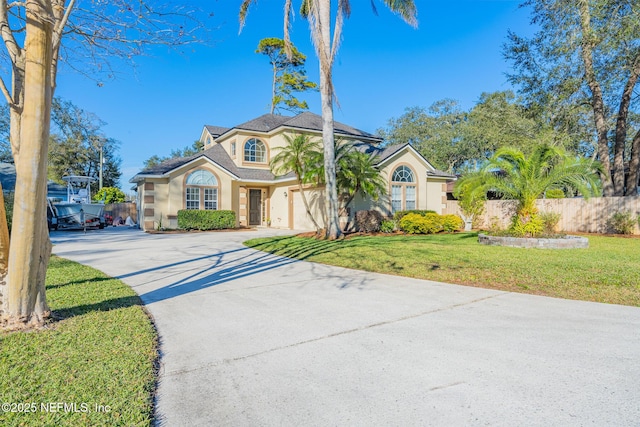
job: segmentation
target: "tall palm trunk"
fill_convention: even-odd
[[[327,220],[325,238],[336,239],[342,234],[339,226],[335,155],[334,140],[333,97],[332,74],[331,13],[331,0],[319,0],[316,31],[320,31],[317,49],[321,51],[319,57],[320,61],[320,86],[323,129],[323,142],[326,190],[326,214]]]
[[[41,324],[50,314],[46,301],[44,290],[45,273],[51,251],[46,224],[46,192],[47,160],[52,92],[52,81],[51,66],[53,55],[52,39],[53,31],[53,13],[50,2],[42,0],[27,1],[26,14],[24,102],[19,139],[19,151],[15,157],[17,177],[15,191],[21,196],[15,198],[14,213],[12,227],[12,242],[9,254],[9,276],[3,316],[9,327],[31,326]]]

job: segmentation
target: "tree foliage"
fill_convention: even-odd
[[[457,101],[450,99],[444,99],[434,103],[427,109],[419,107],[407,108],[404,114],[397,119],[390,119],[386,129],[378,131],[390,145],[410,143],[426,158],[439,169],[451,172],[460,168],[469,160],[474,157],[464,138],[465,124],[468,113],[462,111]]]
[[[62,183],[62,177],[68,175],[79,175],[88,176],[98,179],[100,172],[100,153],[102,149],[103,159],[103,186],[108,187],[117,186],[121,175],[120,166],[121,160],[117,154],[120,143],[115,139],[106,137],[101,129],[105,124],[96,116],[79,108],[69,101],[65,101],[56,97],[52,103],[52,133],[49,145],[48,179]]]
[[[167,160],[175,158],[188,157],[196,154],[203,150],[204,144],[201,140],[195,140],[191,145],[183,147],[182,149],[178,149],[172,150],[170,155],[162,157],[158,155],[154,155],[150,157],[144,161],[144,168],[150,168],[156,166],[162,163]]]
[[[491,93],[482,93],[476,105],[468,111],[462,110],[457,101],[450,99],[438,100],[427,109],[420,107],[407,108],[402,116],[389,120],[387,128],[377,131],[389,144],[399,144],[410,143],[437,168],[452,173],[458,173],[470,168],[476,168],[493,155],[497,149],[506,146],[515,147],[526,153],[530,153],[537,144],[547,143],[551,145],[564,147],[573,153],[579,144],[575,138],[563,131],[551,128],[541,117],[521,103],[510,90]]]
[[[369,198],[375,201],[387,194],[387,183],[381,175],[379,170],[375,166],[374,160],[371,156],[356,149],[352,149],[346,153],[338,163],[337,176],[338,189],[343,195],[343,207],[347,209],[357,194],[365,198]]]
[[[272,67],[272,94],[270,111],[272,115],[274,112],[279,113],[280,109],[298,113],[308,109],[308,105],[306,101],[301,101],[294,96],[294,93],[300,93],[312,90],[317,90],[317,84],[307,79],[305,66],[306,56],[302,53],[292,44],[288,45],[289,54],[287,54],[284,40],[277,38],[265,38],[260,41],[256,52],[267,56]]]
[[[640,171],[640,128],[630,122],[631,114],[638,112],[638,101],[634,94],[640,72],[640,0],[583,0],[572,2],[561,0],[527,0],[524,4],[532,9],[532,23],[539,27],[539,31],[529,39],[510,32],[508,42],[505,46],[505,55],[513,64],[514,72],[509,77],[511,82],[517,85],[529,104],[543,114],[555,128],[562,128],[571,133],[581,133],[580,129],[592,129],[591,138],[594,153],[602,163],[603,190],[606,196],[635,195]],[[625,185],[625,160],[630,164],[629,185]]]
[[[512,227],[523,227],[539,213],[534,202],[543,196],[547,190],[568,188],[586,197],[600,194],[599,164],[589,159],[569,154],[561,148],[544,144],[536,147],[528,157],[518,149],[507,147],[500,148],[479,171],[465,175],[456,184],[457,189],[467,193],[470,198],[481,198],[489,191],[495,192],[504,199],[516,200],[517,204]]]
[[[102,201],[106,204],[117,203],[122,203],[126,201],[126,197],[123,191],[116,187],[102,187],[93,197],[93,201],[98,202]]]

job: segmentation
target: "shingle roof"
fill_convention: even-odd
[[[236,126],[231,129],[238,129],[262,132],[269,132],[283,125],[283,124],[292,117],[269,114],[265,114],[261,116]]]
[[[382,147],[366,143],[355,143],[355,148],[360,151],[370,155],[377,162],[375,163],[380,163],[387,159],[404,148],[410,144],[393,145]]]
[[[266,114],[254,119],[236,126],[221,133],[222,134],[234,129],[264,132],[270,132],[280,127],[287,127],[304,130],[322,131],[322,117],[316,114],[308,112],[304,112],[293,117],[270,114]],[[339,122],[334,122],[334,130],[337,135],[344,135],[350,137],[383,140],[380,138],[367,132],[352,127]]]
[[[194,155],[186,157],[170,159],[158,165],[143,170],[129,181],[135,182],[142,177],[163,175],[200,157],[205,157],[227,171],[232,175],[242,180],[271,181],[278,179],[286,179],[294,177],[291,173],[281,177],[275,177],[269,170],[238,167],[220,144],[214,144],[210,148]],[[322,117],[314,113],[306,112],[293,117],[270,114],[266,114],[232,128],[208,125],[204,126],[210,134],[216,138],[234,129],[262,132],[270,132],[280,127],[286,127],[304,130],[322,131]],[[335,134],[361,140],[355,143],[356,149],[372,156],[378,165],[410,145],[406,144],[394,145],[382,147],[362,140],[382,141],[382,138],[338,122],[334,122]],[[427,173],[431,176],[456,179],[454,175],[436,169]]]
[[[446,178],[453,179],[457,179],[457,175],[451,174],[447,172],[436,169],[432,170],[434,171],[429,171],[428,170],[427,175],[432,176]]]
[[[142,170],[130,181],[134,181],[136,177],[163,175],[181,166],[201,157],[207,158],[231,174],[243,180],[268,181],[272,181],[278,179],[284,179],[293,177],[293,174],[289,174],[282,177],[277,177],[272,174],[270,170],[245,168],[237,167],[223,147],[218,144],[215,144],[210,148],[192,156],[170,159],[152,167]]]
[[[219,126],[205,125],[205,127],[210,134],[215,138],[228,131],[230,129],[228,128]]]

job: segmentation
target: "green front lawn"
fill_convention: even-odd
[[[131,289],[120,281],[109,277],[98,271],[54,256],[50,262],[47,277],[47,298],[54,315],[58,320],[44,329],[30,332],[0,333],[0,405],[0,426],[109,426],[113,425],[134,426],[150,425],[153,417],[153,396],[155,385],[155,366],[157,359],[157,334],[139,299]]]
[[[476,233],[460,233],[419,236],[397,235],[360,236],[334,241],[326,241],[303,237],[284,237],[253,239],[244,243],[249,247],[293,258],[375,272],[502,290],[573,299],[640,306],[640,239],[597,236],[589,236],[589,249],[555,250],[527,249],[479,245]]]

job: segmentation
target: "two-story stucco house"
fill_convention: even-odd
[[[286,142],[284,135],[294,136],[303,133],[322,141],[322,121],[320,116],[306,112],[293,117],[267,114],[231,128],[204,126],[200,139],[204,144],[204,151],[189,157],[172,159],[154,167],[143,170],[130,180],[137,185],[139,217],[143,230],[151,230],[160,226],[172,228],[177,227],[177,211],[184,209],[219,209],[236,211],[238,226],[258,226],[270,224],[274,227],[308,230],[313,229],[302,202],[295,177],[291,174],[277,177],[271,174],[269,161]],[[353,216],[355,211],[363,209],[378,209],[387,217],[397,210],[414,209],[430,209],[441,213],[446,196],[446,182],[456,178],[436,169],[410,145],[398,145],[381,148],[382,139],[363,131],[335,122],[335,133],[337,137],[355,142],[360,150],[370,154],[384,179],[388,182],[388,197],[375,201],[356,198],[346,214]],[[317,220],[322,224],[324,205],[324,195],[321,189],[304,190]]]

